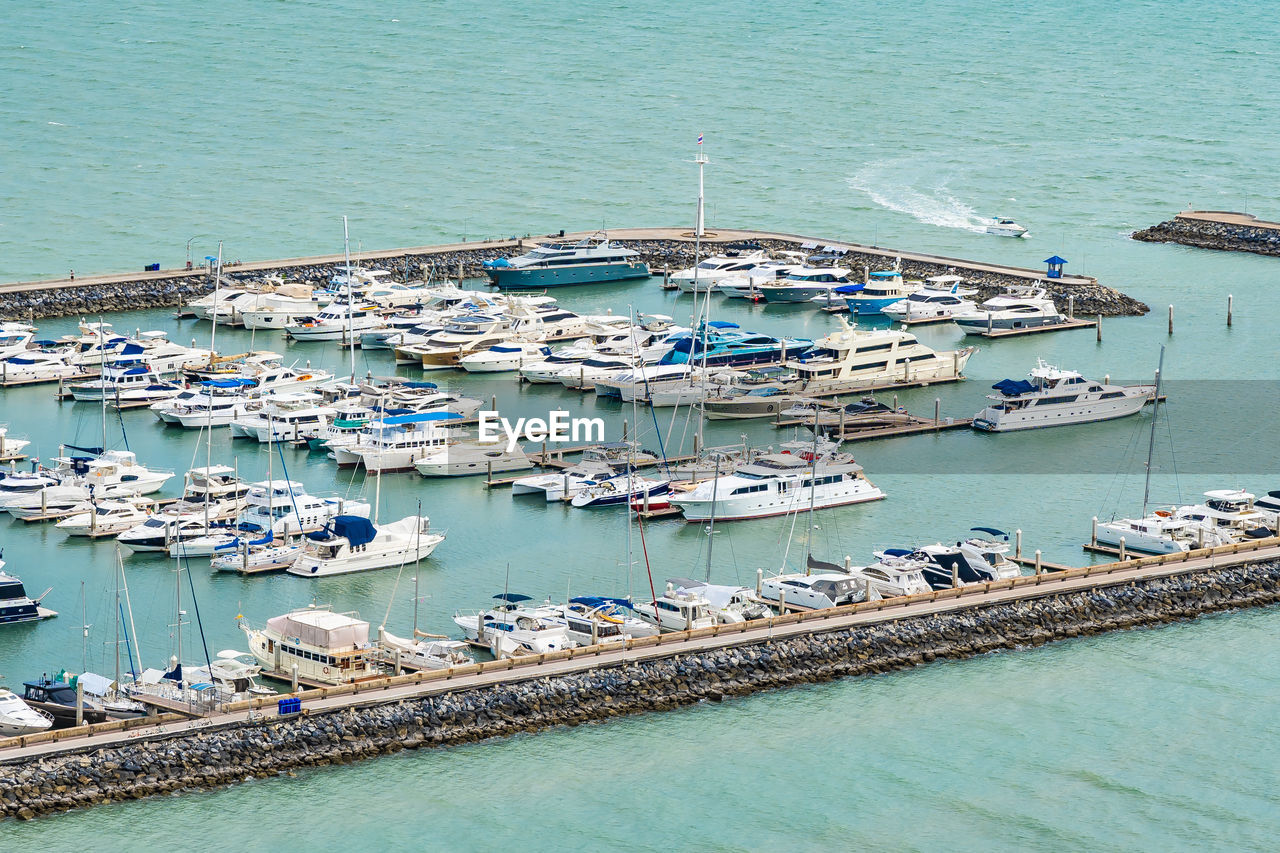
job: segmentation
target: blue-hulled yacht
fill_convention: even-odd
[[[836,292],[844,294],[846,303],[850,312],[860,315],[869,315],[880,314],[883,308],[907,298],[922,288],[923,282],[904,282],[900,272],[892,270],[870,272],[867,283],[858,288],[838,288]]]
[[[693,332],[679,338],[658,363],[665,365],[685,364],[731,367],[748,367],[756,365],[777,363],[800,355],[813,346],[813,341],[806,339],[779,338],[769,335],[742,331],[736,324],[723,321],[709,321]]]
[[[524,255],[487,261],[483,265],[492,286],[503,288],[541,288],[566,285],[588,284],[648,277],[650,273],[647,264],[640,260],[639,252],[610,242],[605,235],[572,242],[544,243]]]

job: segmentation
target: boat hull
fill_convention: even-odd
[[[492,286],[507,289],[539,289],[548,287],[591,284],[650,277],[650,270],[646,263],[638,262],[622,262],[573,265],[551,268],[492,267],[485,270]]]

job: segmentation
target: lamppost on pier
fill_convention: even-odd
[[[191,270],[192,268],[192,259],[191,246],[193,241],[204,236],[205,235],[195,235],[186,240],[186,269]]]

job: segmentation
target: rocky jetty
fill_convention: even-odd
[[[1263,222],[1247,214],[1220,212],[1190,212],[1131,234],[1133,239],[1145,242],[1175,243],[1192,247],[1280,256],[1280,223]]]
[[[140,278],[134,281],[76,284],[46,289],[16,290],[0,293],[0,319],[20,320],[174,306],[189,302],[212,291],[212,278],[206,273],[195,272],[173,276]],[[1045,287],[1063,312],[1072,296],[1078,315],[1129,316],[1146,314],[1148,306],[1090,279],[1043,281],[931,263],[904,261],[901,269],[909,279],[957,273],[978,290],[982,300],[1000,292],[1007,285],[1033,282]],[[391,271],[397,280],[418,281],[483,276],[483,262],[525,250],[534,244],[530,240],[506,246],[428,253],[390,255],[365,261]],[[335,275],[337,264],[283,265],[264,270],[240,271],[234,263],[224,267],[224,280],[249,282],[264,280],[269,276],[316,285],[325,284]],[[690,266],[694,259],[694,245],[688,241],[662,240],[617,241],[638,250],[655,274]],[[851,252],[838,261],[860,278],[864,269],[873,270],[886,268],[884,256]],[[767,239],[760,244],[773,251],[802,251],[799,243]],[[704,245],[704,256],[722,248],[714,244]]]
[[[1272,604],[1280,601],[1280,562],[1204,570],[1197,573],[968,608],[950,613],[904,617],[895,621],[590,670],[574,675],[535,678],[488,687],[323,714],[264,718],[254,722],[24,762],[0,764],[0,815],[22,819],[83,806],[229,784],[419,747],[459,744],[563,725],[575,725],[788,686],[903,669],[936,661],[1037,645],[1056,640],[1180,620],[1227,609]]]

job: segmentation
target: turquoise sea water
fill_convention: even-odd
[[[202,9],[146,3],[88,4],[51,18],[46,8],[14,8],[0,49],[1,113],[9,140],[0,180],[0,280],[181,264],[189,237],[197,260],[225,241],[227,259],[338,251],[342,213],[351,217],[353,243],[378,248],[546,230],[693,222],[694,138],[706,134],[709,225],[768,228],[1031,266],[1053,254],[1154,306],[1150,317],[1108,321],[1100,345],[1087,330],[983,345],[961,386],[903,392],[912,411],[972,415],[990,380],[1023,374],[1039,355],[1088,374],[1143,379],[1166,343],[1167,376],[1180,380],[1274,380],[1275,260],[1132,243],[1124,235],[1190,204],[1280,216],[1271,187],[1278,151],[1269,127],[1277,96],[1259,75],[1276,63],[1277,25],[1242,4],[1048,3],[1010,11],[962,0],[909,9],[862,3],[743,8],[738,4],[336,4],[229,2]],[[200,836],[239,826],[227,844],[267,850],[290,840],[280,816],[346,815],[308,845],[327,850],[354,824],[364,847],[468,849],[501,844],[735,849],[868,845],[894,848],[1267,846],[1277,827],[1270,796],[1277,686],[1275,612],[1249,613],[457,750],[409,755],[201,796],[129,804],[47,821],[38,843],[68,848],[179,824]],[[1136,510],[1147,416],[1123,422],[1023,435],[948,434],[855,446],[856,456],[890,499],[801,521],[721,526],[712,563],[715,580],[746,582],[804,551],[866,558],[873,547],[953,538],[975,523],[1019,529],[1053,561],[1078,563],[1090,516]],[[449,538],[418,572],[426,627],[448,630],[453,609],[474,607],[505,586],[541,596],[645,589],[642,561],[629,568],[624,517],[521,502],[467,480],[432,484],[398,474],[382,481],[383,519],[423,509]],[[81,666],[83,620],[90,668],[109,669],[111,544],[68,542],[52,528],[0,522],[5,561],[62,616],[0,636],[0,670],[11,685],[41,671]],[[1244,383],[1228,407],[1205,384],[1171,396],[1154,491],[1168,501],[1222,485],[1280,489],[1268,412],[1274,386]],[[210,651],[242,644],[234,616],[257,622],[315,598],[403,632],[412,614],[411,570],[322,580],[216,577],[195,566],[194,579]],[[5,391],[0,416],[49,458],[59,442],[96,443],[99,412],[91,405],[54,404],[46,387]],[[155,666],[172,648],[173,566],[136,556],[127,561],[144,660]],[[518,416],[562,406],[636,426],[630,409],[498,379],[451,380]],[[130,444],[146,463],[181,470],[204,461],[194,434],[163,430],[146,411],[124,414]],[[706,535],[698,528],[667,521],[645,533],[655,579],[702,572]],[[661,310],[683,320],[691,303],[643,282],[561,294],[567,308]],[[818,337],[834,322],[807,310],[720,302],[715,310],[752,327]],[[372,496],[372,485],[287,449],[289,473],[313,489]],[[152,312],[108,317],[119,328],[167,328],[177,340],[207,339],[208,327]],[[245,476],[266,476],[267,451],[230,442],[223,430],[214,437],[214,461],[236,459]],[[1029,225],[1032,239],[1006,240],[975,233],[977,218],[997,213]],[[682,417],[641,413],[643,443],[692,434]],[[767,424],[709,426],[708,442],[779,440]],[[255,338],[293,357],[344,370],[334,349]],[[919,330],[926,344],[955,346],[958,335],[946,326]],[[0,836],[28,847],[39,829],[4,825]],[[249,345],[248,333],[219,331],[220,349]],[[370,353],[357,369],[389,373],[390,359]],[[75,327],[70,318],[41,322],[50,337]],[[1177,334],[1165,336],[1165,305],[1177,305]],[[1235,327],[1224,327],[1226,294],[1236,297]]]

